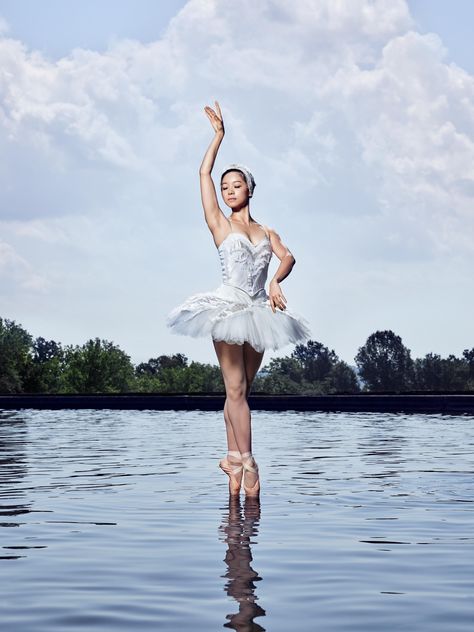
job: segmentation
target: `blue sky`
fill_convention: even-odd
[[[375,329],[394,329],[417,358],[429,352],[458,355],[472,345],[473,196],[474,186],[473,44],[468,29],[474,18],[473,2],[383,0],[337,3],[326,0],[290,4],[281,0],[236,3],[193,0],[189,2],[113,1],[70,3],[1,0],[0,5],[0,138],[4,159],[0,172],[0,316],[18,321],[33,334],[75,344],[96,336],[115,341],[138,362],[165,353],[184,352],[190,359],[216,362],[211,342],[170,335],[164,326],[165,313],[191,293],[216,287],[219,282],[218,258],[200,210],[197,170],[212,133],[202,106],[221,100],[227,132],[215,170],[234,160],[250,164],[258,183],[251,210],[257,220],[276,228],[298,259],[293,272],[282,285],[290,306],[310,320],[313,336],[351,364],[358,348]],[[290,347],[266,354],[266,359],[292,352]]]
[[[9,35],[24,42],[28,47],[40,50],[50,57],[59,58],[66,55],[75,47],[89,48],[99,51],[105,51],[109,43],[117,38],[131,38],[144,42],[150,42],[163,35],[169,21],[186,4],[186,0],[167,0],[160,2],[153,0],[138,0],[134,2],[121,0],[83,0],[79,3],[68,3],[62,0],[0,0],[0,13],[10,26]],[[448,58],[470,71],[474,72],[474,44],[472,36],[472,25],[474,21],[474,3],[470,0],[453,0],[449,3],[444,0],[409,0],[408,5],[420,33],[434,32],[439,34],[448,50]]]
[[[139,0],[135,2],[119,0],[83,0],[79,3],[69,2],[62,0],[0,0],[0,13],[10,25],[9,35],[24,42],[31,48],[41,50],[48,56],[56,59],[67,55],[74,47],[87,48],[98,51],[105,51],[112,40],[122,38],[136,39],[142,42],[151,42],[162,36],[170,20],[187,3],[182,0],[167,0],[161,3],[154,0]]]

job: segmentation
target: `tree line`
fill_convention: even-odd
[[[40,337],[34,338],[20,325],[11,320],[0,318],[0,393],[121,393],[125,392],[158,393],[225,393],[220,366],[191,361],[183,354],[162,355],[134,366],[129,355],[112,342],[97,338],[89,340],[82,345],[66,345]],[[465,350],[460,358],[450,354],[447,358],[431,353],[422,358],[412,359],[410,351],[392,330],[384,330],[370,335],[355,357],[355,366],[350,366],[320,342],[311,340],[296,346],[290,355],[273,359],[257,373],[253,386],[252,393],[289,394],[323,394],[373,392],[474,392],[474,348]]]

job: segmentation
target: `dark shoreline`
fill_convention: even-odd
[[[474,394],[443,394],[362,394],[309,396],[310,395],[250,395],[249,403],[251,410],[353,412],[391,412],[474,415]],[[190,410],[219,411],[223,409],[225,395],[215,394],[155,394],[126,393],[122,394],[76,394],[59,395],[51,394],[26,394],[0,395],[0,410],[39,409],[104,409],[127,410]]]

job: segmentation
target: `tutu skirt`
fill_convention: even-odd
[[[213,291],[196,293],[190,296],[180,305],[174,308],[167,316],[166,323],[173,333],[196,337],[211,336],[213,340],[242,345],[246,341],[257,351],[261,352],[268,348],[275,350],[290,343],[299,343],[308,340],[311,336],[308,322],[301,316],[287,309],[272,311],[268,295],[263,288],[253,296],[238,287],[226,284],[222,284]]]

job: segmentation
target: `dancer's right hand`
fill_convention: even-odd
[[[207,106],[204,109],[204,110],[208,117],[215,132],[225,134],[223,119],[219,104],[215,100],[216,108],[215,112],[211,107]]]

